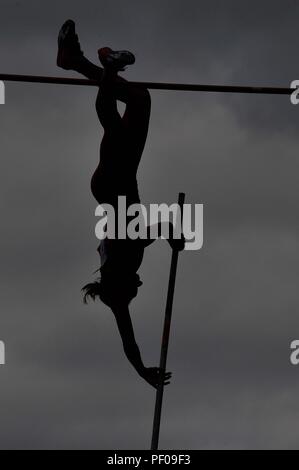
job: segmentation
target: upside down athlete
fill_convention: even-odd
[[[100,149],[100,162],[92,178],[91,185],[92,193],[99,204],[110,204],[117,210],[118,196],[126,196],[128,205],[140,203],[137,181],[137,172],[147,138],[151,108],[151,99],[148,89],[134,85],[120,77],[118,73],[136,61],[134,55],[127,51],[113,51],[107,47],[99,49],[98,53],[102,68],[93,64],[83,55],[75,28],[75,23],[69,19],[62,27],[59,35],[57,65],[66,70],[75,70],[88,78],[99,82],[99,91],[96,103],[97,114],[104,131]],[[160,368],[145,368],[135,337],[129,310],[129,304],[135,298],[142,283],[137,273],[143,260],[144,250],[155,240],[106,239],[101,242],[98,250],[101,258],[100,279],[83,287],[84,300],[100,298],[113,311],[123,343],[125,354],[140,376],[156,389],[161,379]],[[170,238],[169,242],[172,248],[179,250],[184,249],[184,240],[177,240]],[[118,113],[117,101],[125,102],[126,108],[123,117]],[[165,386],[170,382],[171,373],[165,373],[163,378]]]

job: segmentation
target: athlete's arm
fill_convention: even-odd
[[[185,241],[184,237],[177,239],[173,237],[174,231],[174,227],[172,223],[168,222],[160,222],[156,224],[147,227],[147,238],[144,242],[144,247],[150,246],[157,238],[155,237],[151,238],[153,234],[157,235],[158,239],[162,237],[163,233],[169,234],[169,238],[167,240],[171,247],[171,248],[179,251],[183,251],[185,247]]]
[[[141,356],[140,351],[135,339],[134,331],[128,307],[124,306],[125,307],[117,307],[112,309],[116,319],[117,324],[122,340],[125,353],[128,359],[140,376],[156,389],[158,385],[160,376],[160,368],[146,368],[143,363]],[[168,385],[171,377],[171,373],[166,373],[164,377],[164,385]]]

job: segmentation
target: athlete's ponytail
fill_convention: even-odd
[[[95,281],[86,285],[82,288],[82,291],[84,294],[83,300],[84,304],[88,304],[89,299],[95,301],[97,297],[100,298],[101,288],[100,282],[99,281]]]

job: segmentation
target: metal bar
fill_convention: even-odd
[[[151,450],[153,451],[158,450],[160,430],[161,419],[164,388],[164,375],[166,371],[167,360],[169,341],[172,316],[172,311],[175,287],[179,252],[176,250],[172,250],[172,256],[170,272],[167,300],[164,325],[161,348],[160,364],[161,376],[161,381],[157,389],[156,396],[155,412],[154,417]],[[181,209],[181,214],[183,214],[183,209],[185,198],[185,194],[180,192],[178,203]]]
[[[208,92],[235,93],[258,94],[290,95],[295,90],[291,88],[275,87],[240,86],[205,85],[197,84],[164,83],[148,82],[130,82],[136,85],[143,86],[149,89],[158,90],[190,91]],[[7,81],[30,83],[41,83],[50,84],[69,85],[92,86],[99,86],[98,82],[86,79],[66,78],[43,76],[22,75],[8,74],[0,74],[0,80]]]

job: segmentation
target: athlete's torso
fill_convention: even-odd
[[[128,239],[122,240],[116,240],[105,239],[101,243],[98,249],[101,260],[101,269],[109,270],[110,272],[114,271],[118,274],[127,275],[136,274],[142,263],[144,255],[144,243],[140,240],[132,240]]]

